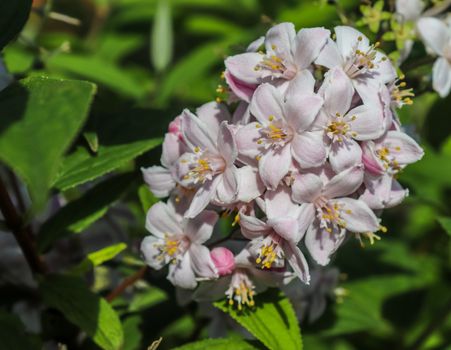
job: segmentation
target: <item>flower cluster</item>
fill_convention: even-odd
[[[396,181],[396,175],[406,166],[421,159],[423,151],[413,139],[403,132],[395,110],[411,102],[412,90],[404,90],[391,61],[359,31],[347,26],[336,27],[334,36],[325,28],[302,29],[297,34],[292,23],[282,23],[271,28],[265,36],[252,43],[245,52],[226,58],[224,76],[227,86],[228,100],[211,102],[199,107],[195,113],[185,110],[171,122],[164,140],[161,165],[143,169],[144,178],[153,193],[160,198],[168,197],[167,203],[157,203],[148,211],[146,227],[152,234],[144,239],[141,248],[148,264],[157,270],[169,264],[169,279],[174,285],[186,289],[196,289],[193,296],[198,299],[228,297],[230,305],[254,305],[254,295],[267,286],[282,286],[297,276],[305,285],[310,282],[309,263],[304,255],[307,251],[310,264],[328,265],[332,255],[348,237],[378,239],[376,232],[384,229],[377,215],[384,209],[398,205],[409,193]],[[232,215],[235,231],[226,238],[214,239],[219,214]]]

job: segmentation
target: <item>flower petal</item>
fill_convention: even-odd
[[[237,201],[248,203],[261,195],[264,191],[265,187],[259,176],[257,169],[250,166],[244,166],[238,169],[237,168],[238,184],[238,192]]]
[[[298,72],[295,77],[290,82],[285,94],[287,100],[291,99],[295,99],[299,95],[309,95],[313,94],[315,86],[315,80],[312,74],[309,70],[305,69]]]
[[[257,218],[253,216],[248,216],[240,212],[240,225],[243,236],[249,239],[253,239],[265,236],[273,229],[265,223]]]
[[[181,140],[179,135],[172,133],[167,133],[164,138],[162,146],[162,151],[161,162],[163,166],[168,167],[175,163],[180,156],[186,151],[186,146]]]
[[[224,77],[226,82],[233,93],[240,99],[248,103],[249,103],[257,86],[256,84],[250,84],[243,82],[231,74],[229,70],[224,71]]]
[[[208,181],[203,184],[197,191],[193,198],[190,206],[185,215],[186,218],[193,218],[198,215],[201,211],[205,209],[214,195],[218,185],[221,180],[221,176],[216,176],[212,181]]]
[[[214,135],[208,130],[207,125],[198,118],[192,113],[188,110],[184,110],[181,117],[182,133],[185,139],[190,146],[193,151],[197,146],[203,150],[206,149],[213,152],[216,151],[216,146],[215,139],[216,135]]]
[[[147,265],[156,270],[160,269],[168,262],[164,259],[158,258],[160,252],[156,245],[164,244],[164,240],[160,238],[153,236],[147,236],[142,240],[140,248],[141,252]]]
[[[362,164],[359,164],[343,171],[336,175],[326,184],[322,193],[326,198],[330,198],[343,197],[349,195],[353,193],[359,188],[363,181],[364,173],[364,169]]]
[[[289,98],[284,105],[284,112],[285,118],[292,129],[298,132],[301,132],[307,129],[314,121],[319,111],[323,104],[323,99],[319,96],[315,94],[307,94],[305,95],[299,95],[294,98]]]
[[[305,203],[301,205],[300,213],[298,218],[299,226],[299,230],[302,240],[302,238],[309,227],[313,222],[315,219],[316,210],[314,204],[309,203]]]
[[[433,86],[434,90],[438,92],[441,97],[444,98],[449,94],[451,87],[451,64],[446,58],[442,57],[437,59],[433,66]]]
[[[196,275],[196,276],[204,278],[210,278],[210,279],[218,277],[214,264],[210,256],[210,252],[208,248],[202,245],[196,244],[191,244],[190,249],[189,247],[188,254],[190,255],[191,263],[192,268]]]
[[[170,206],[162,202],[158,202],[151,207],[148,212],[146,218],[146,229],[153,234],[158,237],[163,238],[167,235],[182,235],[183,233],[179,220],[173,208]]]
[[[268,189],[276,189],[281,181],[289,171],[292,161],[291,151],[289,145],[285,145],[284,147],[274,150],[270,149],[267,153],[263,155],[259,161],[259,170],[261,178],[263,182]]]
[[[276,119],[283,119],[284,117],[282,105],[283,100],[279,90],[278,90],[273,86],[267,83],[263,83],[256,90],[252,99],[250,106],[250,110],[252,115],[261,123],[265,124],[269,122],[269,117],[272,116]]]
[[[322,133],[312,132],[303,132],[303,133],[295,135],[293,139],[291,144],[292,154],[295,159],[299,164],[301,168],[309,168],[321,166],[325,161],[327,156],[326,149],[324,145]]]
[[[285,240],[292,243],[297,244],[301,240],[302,236],[299,230],[299,224],[297,218],[289,217],[276,217],[268,219],[267,224],[272,227],[277,234]]]
[[[324,84],[325,84],[324,95],[325,102],[324,103],[324,107],[331,116],[335,116],[338,112],[343,117],[350,108],[354,93],[354,89],[351,81],[347,75],[343,71],[340,67],[336,67],[328,72]]]
[[[312,257],[318,264],[323,266],[327,265],[330,261],[330,257],[338,248],[346,237],[344,229],[340,232],[336,232],[330,233],[323,229],[319,227],[319,223],[316,219],[315,222],[311,225],[307,231],[305,239],[305,244],[309,252]]]
[[[238,153],[237,147],[234,134],[231,131],[229,126],[226,121],[223,121],[220,126],[217,142],[219,152],[226,163],[227,166],[231,166],[235,161],[237,157]]]
[[[276,25],[269,29],[266,35],[265,46],[267,52],[274,52],[280,57],[284,59],[290,58],[292,55],[292,47],[296,34],[294,26],[292,23],[281,23]]]
[[[322,49],[326,44],[330,36],[330,31],[326,29],[322,28],[306,28],[300,30],[297,35],[296,40],[297,46],[295,52],[295,61],[299,69],[303,69],[308,68],[317,57]]]
[[[217,213],[213,211],[209,210],[205,210],[198,215],[192,219],[184,219],[184,231],[185,235],[189,238],[191,242],[198,244],[204,243],[206,241],[211,237],[214,227],[219,217]]]
[[[347,121],[350,125],[351,131],[357,133],[352,135],[355,140],[362,141],[368,140],[375,139],[381,136],[385,131],[383,110],[368,106],[362,105],[350,110],[346,118]]]
[[[194,289],[197,285],[197,281],[196,281],[194,272],[192,268],[191,258],[189,253],[186,253],[181,260],[179,260],[174,264],[169,264],[169,272],[167,277],[170,282],[175,286],[186,289]]]
[[[292,186],[292,196],[295,201],[299,203],[313,203],[319,196],[323,187],[323,183],[320,177],[312,173],[308,173],[304,174],[300,174],[295,177],[295,180]]]
[[[446,24],[442,21],[436,18],[429,17],[425,17],[418,20],[417,25],[417,29],[420,35],[426,46],[430,47],[436,54],[441,56],[444,54],[444,50],[445,46],[449,43],[450,36],[448,28]]]
[[[227,108],[224,104],[213,101],[205,104],[196,109],[196,114],[198,117],[207,127],[212,136],[218,135],[220,126],[222,122],[231,120],[231,116]]]
[[[169,170],[163,167],[159,166],[152,166],[148,168],[141,168],[144,180],[148,184],[150,189],[155,196],[159,198],[167,197],[172,190],[174,189],[176,184]]]
[[[395,156],[397,162],[403,165],[413,163],[419,160],[423,157],[424,153],[423,149],[417,144],[415,140],[403,132],[395,131],[389,131],[383,140],[383,144],[389,149],[391,155]]]
[[[253,165],[257,165],[256,157],[265,149],[260,145],[256,142],[262,137],[258,127],[258,123],[255,122],[239,128],[235,135],[235,138],[238,150],[238,158],[246,164]]]
[[[289,242],[285,242],[283,246],[284,253],[288,262],[299,279],[304,283],[309,284],[310,280],[309,268],[306,260],[304,256],[300,250],[297,246]]]
[[[254,69],[262,60],[262,55],[258,53],[253,52],[249,52],[229,57],[225,60],[225,65],[228,72],[235,78],[245,84],[252,85],[258,84],[260,81],[261,74]]]
[[[351,139],[345,139],[341,142],[334,142],[330,149],[329,156],[329,160],[332,168],[335,172],[339,173],[348,168],[356,165],[361,163],[362,159],[362,151],[360,146],[355,140]]]
[[[355,199],[347,198],[341,198],[332,200],[331,199],[331,203],[339,203],[339,205],[344,205],[341,212],[341,218],[345,221],[347,230],[353,232],[359,233],[366,232],[376,232],[379,228],[379,222],[373,211],[363,202]]]
[[[219,203],[225,204],[229,204],[236,200],[237,194],[238,194],[239,180],[238,176],[237,169],[234,165],[229,166],[223,174],[217,175],[220,180],[216,189],[216,198]]]
[[[369,47],[369,41],[367,37],[363,34],[357,30],[351,27],[347,26],[338,26],[334,28],[336,36],[336,41],[337,45],[342,57],[349,57],[355,49],[357,43],[359,43],[359,49],[363,51]]]
[[[335,41],[328,39],[326,45],[324,46],[315,62],[318,65],[320,65],[330,69],[339,66],[343,64],[343,59],[337,45]]]

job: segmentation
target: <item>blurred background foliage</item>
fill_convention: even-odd
[[[262,35],[272,24],[289,20],[298,27],[321,26],[329,27],[358,19],[360,1],[242,0],[34,0],[32,15],[18,40],[4,49],[3,57],[7,67],[18,79],[40,77],[81,79],[95,83],[98,89],[89,115],[76,126],[66,121],[60,127],[67,127],[67,140],[52,140],[52,134],[36,137],[35,143],[47,142],[37,156],[47,158],[46,144],[50,148],[60,147],[63,154],[55,156],[53,163],[58,169],[45,184],[29,182],[27,176],[39,178],[40,165],[18,173],[28,186],[28,192],[18,183],[18,193],[24,197],[22,208],[37,235],[37,244],[53,272],[63,272],[65,276],[41,281],[40,286],[46,306],[39,303],[36,287],[22,258],[14,254],[15,245],[2,235],[2,244],[14,252],[4,254],[0,290],[1,319],[0,340],[11,339],[11,335],[27,333],[27,337],[16,336],[13,349],[33,349],[52,339],[74,348],[92,349],[96,348],[134,350],[145,349],[156,339],[163,338],[159,349],[169,349],[208,336],[209,318],[199,312],[196,305],[177,306],[175,292],[160,272],[144,271],[138,249],[140,240],[146,235],[144,227],[145,212],[156,200],[142,183],[139,167],[158,163],[160,150],[157,146],[170,121],[186,107],[193,108],[221,96],[217,92],[225,56],[245,50],[248,43]],[[404,106],[401,117],[404,124],[426,149],[425,157],[401,174],[400,181],[410,188],[411,195],[403,204],[383,214],[383,224],[389,228],[380,241],[362,248],[352,239],[338,254],[332,264],[342,271],[341,297],[330,302],[325,314],[315,323],[301,325],[305,350],[412,349],[451,349],[451,199],[451,98],[443,99],[423,88],[429,81],[430,65],[406,70],[408,82],[419,95],[412,106]],[[141,279],[123,291],[115,288],[132,275]],[[64,87],[55,86],[47,95],[55,101]],[[412,60],[425,53],[420,45],[415,45]],[[16,179],[10,175],[9,186],[17,185]],[[80,327],[88,337],[78,337]],[[2,158],[12,169],[16,166]]]

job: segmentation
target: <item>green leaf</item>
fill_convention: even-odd
[[[88,271],[92,268],[100,265],[108,261],[113,259],[124,250],[128,247],[125,243],[119,243],[101,249],[92,253],[88,254],[86,258],[78,265],[70,270],[71,274],[80,275]]]
[[[109,207],[125,193],[135,178],[135,175],[129,173],[116,176],[106,180],[97,185],[88,191],[81,197],[69,203],[46,221],[42,226],[38,235],[38,250],[45,251],[57,240],[63,238],[72,233],[80,233],[96,221],[105,215]]]
[[[142,185],[138,190],[138,194],[144,213],[148,213],[147,212],[150,208],[150,207],[159,201],[159,199],[155,197],[149,189],[147,185]]]
[[[257,349],[244,340],[238,339],[234,339],[230,338],[230,339],[225,338],[223,339],[208,339],[192,343],[179,347],[178,347],[173,350],[207,350],[211,349],[220,350],[252,350]],[[287,349],[285,348],[279,348],[282,349]]]
[[[12,1],[1,1],[0,4],[0,52],[4,46],[10,42],[21,30],[25,24],[28,18],[31,8],[32,0],[16,0]]]
[[[135,294],[134,298],[130,303],[128,309],[129,312],[138,312],[151,307],[157,304],[167,300],[168,298],[167,294],[162,290],[154,286],[150,286],[141,292]]]
[[[302,350],[302,340],[297,318],[291,304],[287,298],[277,290],[271,290],[255,298],[256,302],[255,307],[238,311],[234,307],[227,304],[223,301],[214,303],[215,306],[228,314],[258,339],[267,347],[272,350],[282,349],[287,350],[291,349],[296,350]]]
[[[23,325],[19,318],[13,314],[1,311],[0,312],[0,344],[2,349],[9,350],[7,349],[16,350],[36,350],[40,348],[30,340],[26,333]]]
[[[151,43],[151,56],[153,65],[157,71],[163,71],[169,64],[172,58],[173,42],[172,17],[171,15],[170,0],[159,0],[157,6],[155,17],[152,30]]]
[[[87,117],[90,105],[96,89],[95,85],[87,82],[51,79],[40,77],[31,77],[11,86],[0,93],[0,107],[2,122],[0,126],[0,158],[18,173],[28,185],[35,209],[41,209],[45,203],[49,189],[56,175],[64,153],[78,133]]]
[[[451,218],[445,217],[439,217],[437,219],[445,231],[450,235],[451,235]]]
[[[40,290],[45,304],[60,311],[68,320],[82,329],[86,334],[92,338],[95,343],[105,350],[117,350],[121,349],[123,341],[123,330],[119,318],[108,302],[91,292],[86,285],[81,279],[74,277],[53,275],[47,277],[40,282]]]
[[[87,182],[110,172],[118,168],[142,154],[160,145],[162,141],[160,138],[133,142],[128,144],[109,146],[99,146],[97,154],[93,156],[83,148],[80,148],[66,159],[54,184],[54,186],[61,190],[65,190]]]

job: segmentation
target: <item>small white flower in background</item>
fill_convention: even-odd
[[[433,87],[443,99],[449,94],[451,87],[451,24],[448,24],[436,18],[428,17],[430,18],[423,18],[418,21],[417,26],[420,35],[426,46],[432,49],[434,54],[438,56],[438,57],[433,66]]]

